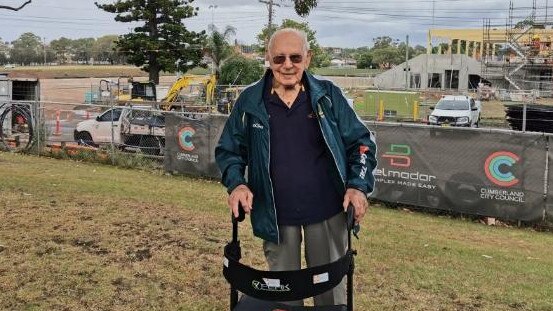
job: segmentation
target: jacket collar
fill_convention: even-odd
[[[245,101],[243,107],[244,111],[254,115],[264,122],[268,123],[269,116],[266,110],[263,100],[263,94],[266,81],[268,81],[268,77],[272,74],[269,68],[267,69],[263,77],[253,84],[249,86],[243,94],[245,95]],[[319,100],[326,95],[326,91],[321,81],[306,71],[305,73],[309,89],[311,103],[314,110],[316,111],[317,107],[316,106]]]

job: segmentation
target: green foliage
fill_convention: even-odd
[[[40,37],[32,33],[28,32],[22,34],[19,38],[12,42],[13,46],[10,52],[10,56],[11,62],[21,64],[28,65],[32,63],[38,63],[43,61],[43,45]]]
[[[224,32],[219,32],[214,25],[210,25],[210,29],[212,33],[208,40],[206,51],[213,61],[214,68],[217,79],[220,77],[221,66],[227,58],[228,59],[232,55],[234,51],[228,42],[230,36],[235,35],[236,29],[231,26],[227,26]]]
[[[96,39],[95,43],[93,46],[92,51],[94,59],[98,61],[106,61],[111,63],[109,64],[117,63],[121,63],[122,58],[122,54],[117,51],[117,46],[116,42],[118,37],[115,35],[107,35]]]
[[[289,19],[284,19],[282,23],[278,29],[287,28],[292,28],[300,30],[306,32],[307,38],[312,55],[311,63],[309,69],[323,67],[323,63],[329,62],[327,63],[330,64],[330,56],[324,54],[325,53],[318,43],[316,39],[316,31],[312,30],[307,22],[302,23]],[[265,27],[257,36],[258,44],[260,47],[260,52],[265,54],[265,42],[268,42],[271,33],[272,33],[268,27]]]
[[[370,51],[367,51],[357,54],[356,60],[357,62],[357,68],[360,69],[371,68],[372,64],[372,54]]]
[[[373,49],[377,49],[386,48],[394,46],[397,46],[397,39],[394,39],[388,36],[382,36],[374,38],[373,39]]]
[[[294,0],[294,8],[297,14],[303,17],[307,16],[309,14],[311,10],[317,6],[317,0]]]
[[[69,62],[76,61],[84,62],[88,64],[91,59],[95,61],[109,62],[110,64],[121,63],[123,59],[122,54],[118,52],[116,42],[119,36],[113,35],[107,35],[96,39],[92,38],[82,38],[74,40],[63,37],[51,41],[49,45],[49,49],[54,55],[56,62],[60,64],[64,64]]]
[[[405,42],[400,43],[398,39],[395,39],[388,36],[383,36],[372,39],[374,44],[369,53],[372,58],[372,65],[385,69],[391,68],[393,66],[405,62],[405,59],[407,46]],[[426,52],[426,48],[422,46],[418,45],[414,47],[409,46],[409,51],[408,55],[410,59]],[[366,49],[358,55],[358,67],[359,68],[366,68],[367,62],[369,55],[366,55]],[[360,58],[363,64],[359,64],[359,60]]]
[[[382,68],[386,68],[387,69],[392,67],[392,65],[399,64],[404,61],[404,55],[402,55],[397,47],[389,46],[384,48],[372,49],[372,61],[377,64]]]
[[[225,85],[245,85],[250,84],[260,79],[264,72],[262,65],[258,61],[246,58],[242,56],[234,56],[226,61],[221,70],[220,83],[218,84]]]
[[[194,0],[119,0],[111,4],[99,4],[95,2],[96,6],[104,11],[117,14],[114,20],[126,23],[131,22],[141,24],[134,28],[133,32],[120,36],[116,46],[127,56],[128,62],[137,66],[149,73],[149,80],[159,83],[159,71],[176,72],[176,64],[179,60],[179,69],[185,71],[198,65],[202,56],[200,47],[205,43],[205,31],[197,32],[187,30],[184,25],[183,20],[197,15],[198,9],[189,5]]]

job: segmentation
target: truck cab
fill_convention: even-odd
[[[460,96],[444,95],[438,102],[433,109],[433,110],[428,119],[430,125],[445,126],[470,127],[478,127],[481,114],[481,102],[475,100],[469,96]]]
[[[77,142],[86,145],[96,146],[103,144],[107,144],[112,142],[112,128],[113,130],[113,143],[117,145],[122,144],[121,137],[122,116],[124,107],[117,107],[115,108],[109,109],[104,112],[93,119],[83,121],[78,123],[74,133],[74,137]]]
[[[74,132],[74,138],[77,143],[84,145],[95,146],[112,144],[123,150],[129,148],[138,148],[143,153],[151,155],[158,155],[162,154],[165,147],[165,116],[159,112],[148,107],[124,106],[126,107],[115,107],[107,110],[95,118],[78,123]]]

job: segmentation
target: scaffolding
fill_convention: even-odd
[[[533,0],[532,7],[515,7],[510,0],[508,18],[506,19],[504,36],[498,36],[498,29],[502,26],[492,24],[491,19],[485,19],[483,23],[482,72],[483,78],[501,88],[513,91],[535,90],[541,96],[552,96],[553,48],[553,31],[552,27],[553,23],[548,17],[548,0],[544,1],[544,5],[538,6],[537,0]]]

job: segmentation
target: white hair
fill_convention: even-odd
[[[304,31],[293,28],[281,28],[283,29],[276,30],[271,36],[268,43],[267,50],[268,48],[268,51],[269,55],[271,51],[274,44],[274,41],[277,36],[285,33],[298,35],[297,36],[302,40],[302,48],[305,54],[309,51],[309,44],[306,33]]]

